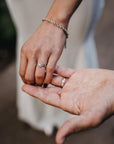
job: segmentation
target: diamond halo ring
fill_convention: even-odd
[[[43,63],[38,63],[38,67],[42,68],[43,66],[45,69],[46,65]]]

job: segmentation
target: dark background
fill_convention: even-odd
[[[15,52],[16,36],[16,32],[10,16],[4,0],[0,0],[0,70],[4,69],[7,65],[8,64],[13,60],[14,60],[15,56]]]
[[[16,71],[15,56],[16,34],[15,29],[12,22],[8,12],[8,10],[5,4],[4,0],[0,0],[0,144],[54,144],[55,142],[55,132],[52,137],[48,137],[42,132],[31,129],[28,125],[18,120],[17,116],[16,101]],[[114,70],[114,14],[113,16],[114,10],[114,0],[107,0],[106,5],[101,18],[97,25],[95,34],[95,38],[97,46],[98,56],[101,68],[105,68]],[[111,118],[104,122],[102,125],[95,129],[83,132],[81,132],[78,134],[72,134],[74,135],[68,137],[65,143],[66,144],[114,144],[114,117],[111,117]]]

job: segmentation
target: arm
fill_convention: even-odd
[[[63,26],[67,28],[68,26],[69,21],[72,15],[77,8],[81,2],[83,0],[66,0],[68,1],[64,0],[55,0],[46,17],[50,19],[52,19],[63,25]]]
[[[66,39],[66,37],[63,31],[52,24],[48,22],[44,21],[30,38],[26,41],[21,50],[20,70],[19,72],[22,79],[25,83],[32,84],[36,83],[36,84],[41,86],[43,83],[45,86],[50,83],[56,64],[62,53]],[[55,0],[47,15],[47,18],[51,19],[62,25],[67,28],[69,21],[73,13],[76,9],[81,1],[79,0]],[[40,68],[38,65],[38,63],[42,63],[46,65],[46,72],[45,74],[45,69],[44,67]]]

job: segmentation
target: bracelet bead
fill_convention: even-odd
[[[42,21],[46,21],[55,25],[59,28],[63,30],[66,36],[66,38],[68,38],[68,34],[69,36],[67,29],[65,27],[58,23],[54,21],[47,18],[43,18]]]

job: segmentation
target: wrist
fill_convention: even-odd
[[[69,21],[70,18],[67,18],[69,17],[65,15],[67,14],[60,13],[54,14],[50,13],[45,17],[56,22],[60,24],[66,28],[67,30]]]
[[[111,83],[112,90],[110,92],[112,91],[112,113],[114,116],[114,71],[112,71],[111,79],[112,78],[111,80],[112,84]]]
[[[67,39],[68,37],[68,32],[66,28],[62,25],[61,24],[56,22],[51,19],[45,18],[43,18],[42,21],[46,21],[50,23],[63,30],[66,36]]]

